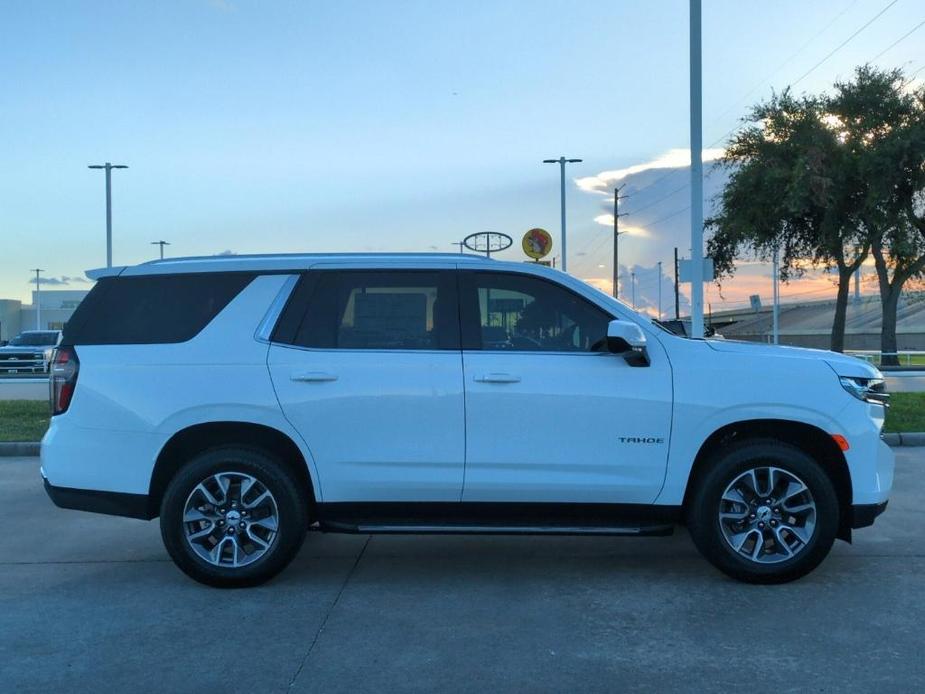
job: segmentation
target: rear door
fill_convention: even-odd
[[[459,501],[462,491],[465,453],[463,388],[455,277],[452,268],[375,270],[334,268],[312,271],[302,278],[281,318],[269,352],[269,369],[283,412],[307,442],[317,468],[324,502]]]
[[[606,326],[613,316],[577,293],[545,278],[520,272],[460,272],[460,288],[466,404],[467,467],[463,501],[535,502],[650,503],[655,499],[664,479],[670,435],[672,389],[670,365],[658,342],[651,340],[649,366],[631,366],[622,357],[605,351]]]

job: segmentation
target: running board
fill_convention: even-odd
[[[574,535],[649,537],[673,535],[675,525],[669,524],[638,526],[551,526],[451,525],[376,524],[365,523],[357,525],[352,525],[334,522],[320,524],[319,529],[323,531],[343,532],[362,534],[448,534],[471,535]]]

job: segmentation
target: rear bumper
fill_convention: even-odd
[[[853,505],[851,511],[851,528],[856,529],[871,526],[877,517],[885,511],[888,501],[884,501],[876,504],[869,504]]]
[[[52,485],[45,478],[44,485],[46,492],[54,504],[60,508],[76,510],[148,520],[154,517],[149,508],[149,500],[147,495],[59,487]]]

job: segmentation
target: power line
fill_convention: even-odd
[[[846,39],[789,86],[794,86],[804,79],[869,26],[894,5],[899,0],[892,0],[873,17],[855,31]],[[885,53],[891,48],[913,33],[917,29],[925,24],[925,20],[922,22],[885,49],[869,62],[872,62]],[[740,126],[736,125],[718,138],[709,144],[708,148],[714,147],[736,131]],[[822,33],[847,11],[855,3],[852,3],[840,13],[821,30],[817,32],[816,36]],[[653,206],[687,186],[687,184],[659,198],[646,206],[647,208]],[[687,207],[649,224],[653,226],[688,210],[691,206]],[[642,189],[652,186],[671,175],[682,170],[675,169]],[[913,77],[924,68],[920,68],[911,76]],[[639,213],[639,209],[629,214]],[[801,51],[802,47],[797,51],[797,55]],[[793,56],[784,63],[785,65]]]
[[[888,46],[868,62],[874,62],[913,33],[924,25],[925,25],[925,20],[922,21],[901,37]]]
[[[847,6],[803,44],[771,73],[738,99],[728,108],[713,119],[711,125],[717,122],[756,91],[801,53],[817,38],[824,33],[850,9],[856,4],[857,0],[853,0]],[[635,190],[633,194],[638,194],[677,173],[681,169],[672,169],[650,183]],[[731,130],[708,145],[708,149],[713,147],[737,129],[737,125]]]
[[[808,76],[868,27],[894,5],[899,1],[897,0],[892,0],[887,5],[840,44],[815,64],[795,81],[790,84],[791,87],[795,86]]]

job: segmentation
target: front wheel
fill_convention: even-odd
[[[300,548],[307,528],[307,502],[297,485],[279,461],[261,451],[244,448],[225,447],[202,452],[183,466],[168,486],[161,505],[160,521],[162,537],[169,554],[181,570],[199,582],[218,587],[240,587],[257,585],[270,579],[288,565]]]
[[[836,537],[839,518],[839,504],[832,482],[814,459],[798,448],[775,440],[742,441],[719,453],[710,463],[709,470],[700,477],[686,510],[688,528],[698,550],[720,570],[733,577],[746,582],[771,584],[792,581],[809,573],[826,557]]]

